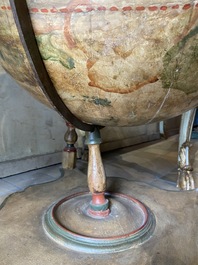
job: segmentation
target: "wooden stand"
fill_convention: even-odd
[[[89,213],[93,216],[104,217],[108,215],[109,213],[109,204],[107,198],[106,200],[104,195],[106,188],[106,178],[104,169],[101,157],[100,148],[101,139],[99,130],[96,128],[94,132],[90,132],[87,136],[86,142],[88,145],[89,152],[88,169],[88,185],[89,189],[92,194],[92,200],[90,204]]]
[[[62,168],[65,169],[71,169],[75,168],[76,164],[76,149],[74,145],[76,143],[77,139],[77,134],[75,130],[75,127],[71,124],[67,122],[66,123],[68,129],[64,137],[66,144],[66,146],[63,151],[62,158]]]
[[[47,235],[53,240],[64,247],[78,251],[88,253],[94,253],[98,254],[119,252],[128,249],[149,239],[153,233],[155,228],[155,219],[150,209],[139,201],[129,195],[125,195],[121,193],[105,192],[106,188],[106,178],[100,152],[100,146],[101,140],[99,131],[96,127],[93,132],[89,132],[87,136],[86,143],[89,149],[88,174],[88,185],[91,192],[81,192],[67,196],[51,206],[45,213],[43,219],[43,227]]]

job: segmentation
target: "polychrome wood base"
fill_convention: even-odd
[[[105,193],[105,197],[109,200],[110,206],[110,212],[108,216],[104,217],[93,216],[89,213],[91,197],[91,194],[87,192],[82,192],[66,197],[52,205],[45,213],[43,217],[43,226],[46,233],[49,237],[57,243],[65,247],[76,251],[88,253],[112,253],[126,250],[144,242],[150,238],[155,228],[155,219],[150,209],[139,201],[130,196],[117,193]]]

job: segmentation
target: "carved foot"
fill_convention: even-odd
[[[178,172],[178,174],[177,187],[181,189],[182,190],[191,190],[195,189],[195,185],[193,176],[192,175],[193,169],[189,161],[189,152],[190,144],[189,142],[185,142],[181,147],[179,153]]]
[[[195,189],[195,185],[194,180],[192,174],[192,169],[187,169],[183,168],[185,169],[180,170],[182,169],[179,170],[177,183],[177,187],[181,189],[182,190],[191,190]]]
[[[179,145],[178,156],[178,176],[177,187],[178,187],[183,190],[191,190],[195,189],[195,185],[194,180],[192,174],[193,169],[191,165],[190,164],[190,154],[189,156],[190,144],[191,136],[193,125],[196,109],[196,108],[188,111],[182,114],[182,116],[180,128]]]

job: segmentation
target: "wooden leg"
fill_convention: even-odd
[[[75,168],[76,162],[76,149],[74,145],[76,143],[77,139],[77,134],[75,130],[75,127],[71,124],[67,122],[66,124],[68,129],[66,133],[64,138],[66,143],[66,146],[63,151],[62,158],[62,168],[65,169],[71,169]]]
[[[93,216],[104,217],[108,215],[109,213],[108,204],[109,204],[107,199],[105,199],[105,195],[104,195],[106,188],[106,178],[104,169],[101,157],[100,148],[100,143],[102,142],[100,136],[99,130],[96,128],[94,132],[90,132],[87,137],[86,142],[88,145],[89,152],[88,169],[88,183],[89,189],[92,194],[92,200],[90,204],[89,213]]]
[[[190,164],[190,142],[193,124],[196,110],[195,108],[184,113],[182,116],[180,128],[179,142],[178,155],[178,174],[177,187],[178,187],[183,190],[191,190],[195,189],[194,180],[192,175],[193,169],[191,165]]]

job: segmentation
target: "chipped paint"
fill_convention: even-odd
[[[110,101],[106,98],[103,99],[103,98],[94,97],[94,96],[90,98],[89,96],[83,96],[84,101],[88,101],[88,102],[96,104],[94,105],[99,105],[105,107],[110,107],[111,105],[111,101]]]

